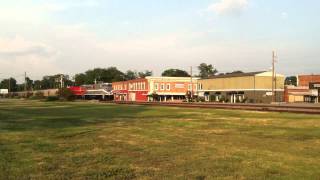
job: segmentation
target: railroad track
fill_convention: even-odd
[[[315,114],[320,114],[320,106],[310,106],[288,105],[284,105],[262,104],[237,104],[215,103],[173,103],[147,102],[115,102],[113,103],[119,104],[138,105],[159,106],[181,107],[188,108],[202,108],[223,109],[244,110],[256,111],[275,112],[288,112],[294,113]]]

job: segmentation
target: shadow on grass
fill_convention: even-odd
[[[129,121],[135,117],[139,117],[139,114],[149,110],[147,107],[128,107],[99,105],[94,105],[90,106],[86,105],[78,105],[76,104],[72,106],[67,108],[61,107],[56,107],[40,108],[40,109],[25,107],[21,107],[14,109],[0,109],[0,131],[26,131],[36,129],[47,129],[66,128],[84,126],[97,124],[102,123],[113,123],[116,121]]]

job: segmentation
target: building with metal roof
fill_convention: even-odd
[[[258,71],[260,72],[238,73],[219,75],[210,77],[210,78],[198,80],[198,93],[199,97],[204,97],[206,101],[217,102],[242,103],[246,102],[255,103],[270,103],[273,101],[279,102],[283,102],[284,84],[285,76],[280,74],[276,74],[273,81],[272,72],[264,71]]]

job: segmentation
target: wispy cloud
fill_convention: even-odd
[[[282,12],[281,14],[281,18],[284,20],[288,19],[288,15],[289,16],[287,12]]]
[[[38,19],[46,13],[51,13],[68,10],[74,8],[92,8],[99,7],[99,6],[101,2],[100,0],[78,0],[76,1],[49,1],[45,2],[33,3],[21,2],[20,4],[12,3],[4,4],[0,6],[0,20],[3,19],[14,20],[19,19],[17,20],[28,19]]]
[[[26,40],[24,37],[18,37],[11,38],[0,38],[0,70],[3,74],[14,75],[27,71],[28,73],[32,72],[33,77],[41,78],[41,75],[45,74],[56,73],[61,71],[55,63],[57,52],[52,48],[45,44]]]
[[[58,11],[62,11],[74,8],[83,8],[81,7],[90,8],[99,7],[100,3],[100,1],[98,0],[80,0],[76,1],[72,1],[56,2],[51,2],[40,5],[40,6],[46,10],[53,12]]]
[[[54,51],[51,47],[41,43],[38,43],[30,42],[21,37],[16,36],[18,37],[12,38],[4,38],[0,39],[0,58],[6,57],[7,58],[22,56],[34,55],[35,56],[48,57],[56,53]]]
[[[210,5],[209,6],[207,10],[213,12],[214,12],[219,15],[232,14],[236,14],[240,13],[247,7],[249,3],[248,0],[220,0],[220,2],[214,3]]]

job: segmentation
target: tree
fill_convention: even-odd
[[[119,70],[115,67],[111,67],[107,68],[96,68],[92,70],[85,71],[86,79],[85,83],[88,84],[92,84],[96,82],[96,81],[100,81],[108,83],[112,83],[112,82],[125,80],[125,74]]]
[[[147,70],[143,72],[138,72],[138,77],[140,78],[144,78],[148,76],[152,76],[153,74],[153,72],[148,70]]]
[[[199,71],[199,76],[202,78],[207,78],[211,76],[213,76],[218,73],[218,70],[216,68],[215,69],[213,65],[204,63],[201,63],[198,67],[198,68],[200,72]]]
[[[148,70],[140,72],[129,70],[124,74],[125,80],[131,80],[139,78],[144,78],[148,76],[152,76],[153,72]]]
[[[26,77],[27,86],[27,90],[33,90],[33,87],[34,81],[32,80],[28,77]]]
[[[0,89],[8,89],[10,93],[11,92],[16,92],[18,90],[17,81],[13,78],[8,78],[10,79],[5,79],[1,81],[0,85]]]
[[[72,85],[73,83],[73,82],[69,80],[69,76],[67,75],[59,74],[55,74],[57,75],[48,76],[44,76],[42,80],[40,85],[41,89],[49,89],[60,88],[61,86],[61,76],[63,76],[63,81],[65,86]],[[37,86],[39,87],[39,83]]]
[[[56,76],[44,76],[41,82],[41,88],[44,89],[49,89],[58,88],[59,86],[59,82],[60,74],[59,76],[55,75]]]
[[[43,83],[39,80],[35,80],[33,86],[35,91],[36,90],[41,90],[42,88],[41,87],[41,83]]]
[[[165,70],[162,74],[162,76],[167,77],[190,77],[190,75],[186,71],[178,69],[167,69],[169,70]]]
[[[129,70],[124,74],[125,80],[132,80],[138,78],[138,73],[135,71]]]
[[[103,69],[99,68],[94,68],[96,69],[89,70],[85,72],[86,77],[85,80],[85,84],[92,84],[96,82],[94,81],[100,81],[101,77],[102,77],[102,73]]]
[[[26,77],[25,82],[26,80],[26,85],[24,81],[22,84],[17,84],[17,91],[23,91],[27,90],[28,91],[32,91],[33,89],[33,80],[32,80],[28,77]]]
[[[297,77],[295,76],[288,76],[290,77],[286,77],[285,81],[285,85],[292,85],[297,86]]]
[[[75,97],[71,90],[67,88],[60,88],[58,92],[59,97],[62,99],[66,100],[71,101],[75,99]]]
[[[124,74],[124,73],[119,70],[115,67],[110,67],[106,69],[103,72],[103,78],[100,80],[107,83],[110,83],[118,81],[123,81],[125,79]]]
[[[219,76],[222,75],[237,74],[240,74],[245,72],[238,70],[236,71],[224,73],[220,73],[218,74]]]
[[[75,85],[77,86],[84,85],[86,83],[87,77],[84,73],[79,73],[81,74],[76,74],[75,77]]]
[[[225,73],[228,74],[240,74],[245,72],[238,70],[236,71],[234,71],[230,73]]]

